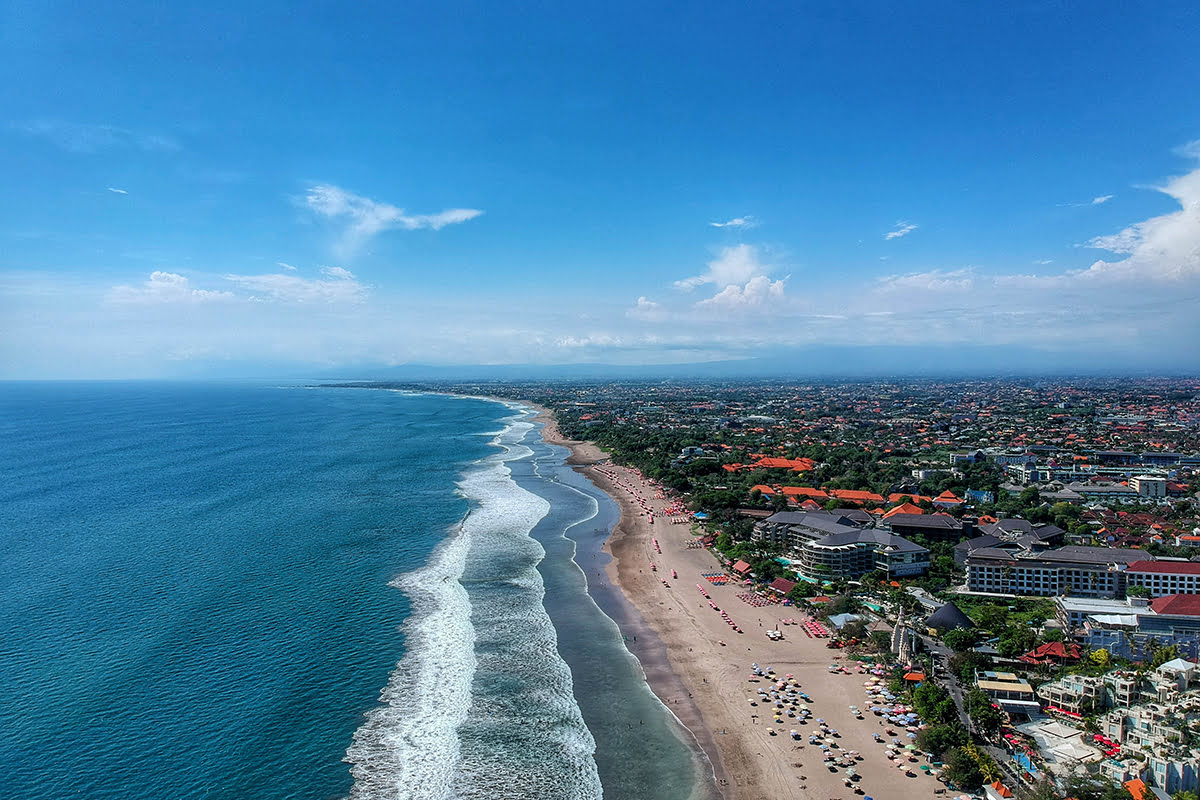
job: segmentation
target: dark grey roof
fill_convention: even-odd
[[[862,528],[853,524],[845,515],[826,512],[780,512],[768,518],[766,523],[786,525],[790,528],[798,528],[812,532],[813,535],[829,534],[839,534],[849,532],[857,532]]]
[[[1061,564],[1080,564],[1101,565],[1122,563],[1127,564],[1139,560],[1150,560],[1154,557],[1142,550],[1095,547],[1073,545],[1039,552],[1028,552],[1015,553],[993,546],[980,547],[969,552],[970,559],[990,559]]]
[[[1153,556],[1145,551],[1134,549],[1111,548],[1076,545],[1069,545],[1057,549],[1045,551],[1039,554],[1039,558],[1055,561],[1074,561],[1088,563],[1130,563],[1141,560],[1154,560]]]
[[[971,553],[982,548],[990,548],[1007,541],[994,535],[983,535],[960,542],[954,546],[955,551]]]
[[[1043,541],[1057,537],[1065,536],[1066,531],[1053,524],[1046,523],[1034,527],[1033,534],[1039,539]]]
[[[1031,533],[1034,527],[1032,523],[1025,519],[1009,518],[999,520],[995,523],[989,525],[981,526],[980,531],[985,534],[999,535],[1005,533]]]
[[[970,629],[975,627],[971,619],[950,601],[939,608],[927,618],[926,623],[928,627],[944,631],[959,629]]]
[[[902,537],[877,529],[866,529],[838,533],[816,540],[813,544],[822,546],[835,547],[870,542],[881,548],[888,548],[900,552],[927,552],[927,549]]]
[[[917,527],[932,529],[961,529],[961,521],[949,516],[917,514],[896,514],[886,520],[890,526]]]
[[[766,522],[788,524],[808,524],[813,520],[824,518],[836,521],[844,519],[843,512],[816,511],[783,511],[775,514],[768,518]]]
[[[862,509],[850,509],[838,512],[844,519],[851,523],[866,526],[871,525],[875,522],[875,518],[868,512]]]

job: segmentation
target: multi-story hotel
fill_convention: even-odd
[[[985,547],[974,550],[966,558],[967,587],[970,591],[1003,594],[1052,596],[1066,594],[1078,597],[1114,597],[1125,590],[1125,572],[1127,565],[1145,559],[1148,554],[1139,550],[1077,546],[1073,545],[1052,550],[1015,552],[995,547]]]
[[[882,571],[892,578],[924,574],[929,568],[929,552],[926,548],[883,530],[859,527],[845,516],[823,512],[780,512],[757,524],[753,533],[754,540],[775,542],[784,545],[792,559],[792,565],[801,577],[811,580],[827,580],[839,578],[854,578],[874,570]]]

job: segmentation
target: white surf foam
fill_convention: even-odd
[[[497,440],[506,451],[497,457],[497,468],[476,473],[463,483],[464,493],[478,503],[478,520],[465,573],[473,604],[472,621],[479,634],[477,642],[478,665],[470,717],[459,730],[463,747],[457,794],[464,798],[554,798],[591,800],[602,794],[594,758],[595,744],[574,696],[571,672],[557,651],[557,634],[544,607],[544,584],[537,566],[546,554],[530,533],[551,508],[547,500],[524,489],[513,480],[507,463],[532,456],[533,450],[521,442],[534,425],[517,420]]]
[[[346,755],[355,781],[350,794],[351,800],[372,800],[385,797],[400,800],[429,800],[454,796],[448,791],[459,761],[459,745],[456,729],[467,716],[469,691],[475,668],[474,631],[470,623],[470,601],[460,581],[470,543],[466,522],[437,549],[427,566],[393,580],[392,584],[409,595],[413,611],[404,625],[406,652],[380,696],[383,705],[372,710],[356,733]]]
[[[524,412],[506,421],[508,425],[493,441],[504,451],[484,459],[463,477],[458,490],[474,504],[469,514],[423,567],[392,582],[408,594],[414,608],[404,627],[407,651],[381,694],[382,705],[369,713],[347,752],[354,781],[351,800],[445,800],[449,798],[564,798],[593,800],[602,794],[593,754],[596,747],[574,698],[570,670],[557,652],[557,635],[542,604],[544,586],[536,566],[546,554],[530,533],[551,508],[544,499],[517,486],[506,463],[531,456],[533,451],[520,442],[533,427]],[[472,608],[476,596],[491,605]]]

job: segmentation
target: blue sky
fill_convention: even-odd
[[[4,4],[0,22],[0,377],[139,377],[369,370],[404,364],[669,364],[759,357],[797,366],[892,348],[917,362],[968,351],[987,368],[1200,369],[1200,13],[1194,3],[986,4],[943,3],[705,4],[656,10],[641,4],[219,4],[65,3],[41,0]]]

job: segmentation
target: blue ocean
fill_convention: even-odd
[[[616,598],[588,585],[606,558],[598,549],[617,518],[615,504],[564,463],[565,449],[543,444],[528,408],[486,400],[369,389],[267,384],[0,383],[0,796],[7,798],[539,798],[699,798],[712,796],[712,773],[689,734],[651,693],[611,614]]]

